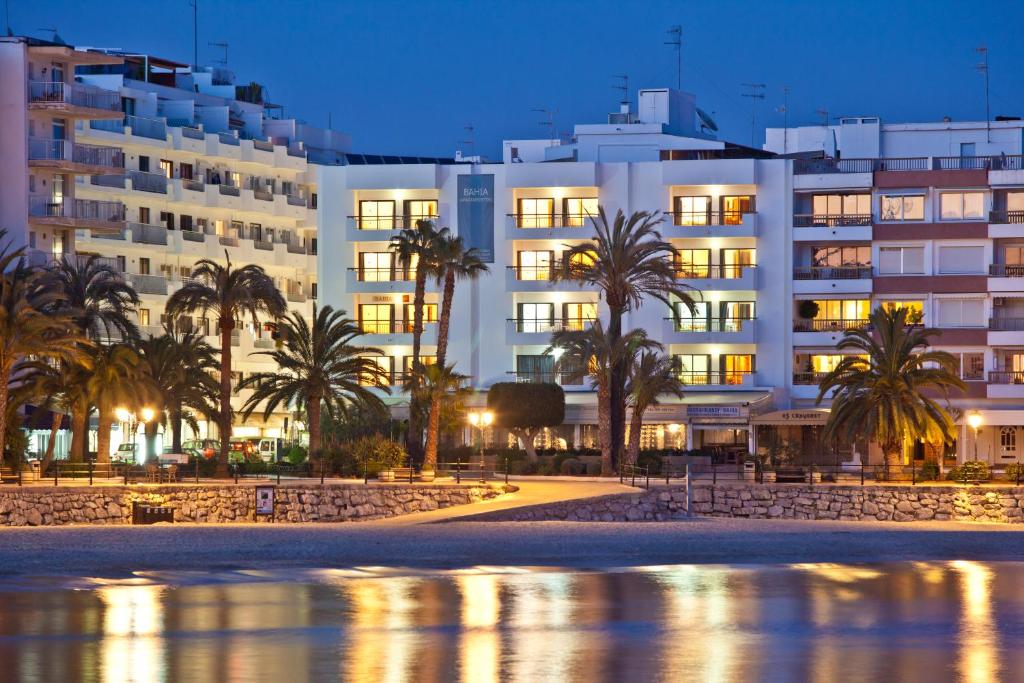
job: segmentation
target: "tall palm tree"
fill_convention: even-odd
[[[644,413],[649,406],[658,405],[661,396],[671,395],[681,399],[684,394],[684,385],[672,360],[661,353],[645,350],[640,353],[630,367],[627,390],[632,408],[627,456],[627,463],[636,464],[640,448],[640,439]]]
[[[829,417],[824,429],[825,439],[852,441],[865,437],[878,443],[885,456],[886,469],[901,466],[903,446],[909,441],[924,440],[933,443],[950,443],[955,437],[955,426],[948,407],[949,392],[954,389],[964,391],[967,387],[957,375],[955,358],[947,352],[926,350],[932,337],[938,335],[939,331],[912,324],[910,310],[902,307],[891,309],[880,307],[871,312],[868,328],[847,330],[836,347],[841,351],[852,351],[855,355],[846,356],[819,384],[818,405],[834,390]],[[945,408],[935,399],[935,394],[944,397],[947,404]]]
[[[415,269],[415,282],[413,300],[413,335],[411,373],[410,378],[414,380],[420,376],[416,371],[420,363],[424,317],[426,283],[428,278],[435,274],[437,261],[436,240],[438,233],[430,220],[417,220],[414,228],[404,229],[391,239],[390,248],[396,256],[399,264],[404,270]],[[422,411],[410,410],[409,424],[406,433],[406,445],[408,453],[417,461],[422,455],[422,443],[423,421],[420,417]],[[410,390],[410,398],[415,393]]]
[[[248,314],[255,322],[262,313],[276,319],[284,315],[287,307],[284,299],[271,277],[259,266],[251,264],[235,269],[225,253],[227,264],[223,265],[208,259],[199,260],[192,272],[192,279],[170,297],[165,308],[170,318],[197,313],[204,316],[211,312],[216,318],[221,340],[220,357],[220,413],[218,421],[220,440],[217,474],[225,477],[227,473],[232,421],[231,394],[231,337],[238,321]]]
[[[675,251],[671,244],[663,240],[657,227],[662,221],[662,216],[646,212],[636,212],[627,217],[619,210],[610,224],[603,208],[599,207],[598,215],[593,221],[596,233],[591,240],[572,247],[566,252],[564,266],[554,271],[553,278],[574,280],[598,286],[602,290],[609,313],[607,335],[612,344],[623,336],[622,320],[625,313],[642,305],[645,297],[651,297],[671,307],[673,299],[693,308],[692,289],[678,282],[672,261]],[[610,433],[613,463],[619,463],[624,443],[626,402],[625,389],[627,374],[626,358],[619,358],[611,369],[610,396]]]
[[[165,334],[158,336],[150,336],[137,342],[136,349],[142,361],[142,365],[153,392],[151,398],[164,424],[169,426],[172,436],[172,452],[181,453],[183,422],[188,422],[194,431],[199,430],[194,414],[201,415],[209,419],[216,419],[219,412],[218,406],[219,384],[213,375],[220,369],[213,348],[196,332],[177,333],[170,326],[165,326]]]
[[[254,391],[243,407],[242,414],[246,419],[263,403],[263,415],[266,420],[279,405],[304,407],[308,418],[311,457],[318,457],[321,445],[321,410],[323,406],[332,420],[347,414],[349,406],[354,403],[379,411],[387,411],[384,402],[370,389],[376,387],[388,392],[389,376],[371,356],[383,354],[379,349],[354,345],[353,341],[363,334],[357,322],[345,317],[345,312],[328,306],[318,309],[314,303],[312,328],[300,313],[290,313],[278,323],[284,340],[283,348],[251,354],[266,356],[277,364],[278,371],[249,374],[239,385],[239,390],[250,387]]]
[[[660,344],[648,338],[646,331],[641,329],[633,330],[614,340],[607,333],[601,320],[595,320],[591,326],[584,330],[559,330],[552,334],[551,345],[545,353],[552,353],[557,349],[560,354],[555,362],[555,369],[563,375],[565,381],[578,382],[587,377],[597,392],[598,420],[601,451],[602,476],[610,476],[615,473],[617,462],[614,456],[611,423],[612,394],[611,390],[614,368],[621,363],[629,367],[638,353],[660,349]]]
[[[432,432],[437,434],[439,439],[441,433],[448,433],[458,428],[467,398],[473,391],[465,384],[470,377],[456,372],[454,363],[447,365],[431,364],[420,368],[415,374],[421,375],[418,379],[407,382],[407,390],[420,393],[419,400],[410,403],[410,415],[414,411],[420,411],[419,419],[421,423],[426,420],[428,434]],[[425,464],[424,469],[430,470],[434,467],[428,468]],[[416,388],[412,389],[412,383]]]
[[[437,356],[436,365],[440,368],[445,368],[449,330],[456,280],[474,280],[487,271],[489,267],[481,260],[479,251],[475,248],[466,248],[462,237],[452,235],[447,228],[442,228],[435,237],[436,261],[434,265],[435,275],[439,284],[443,281],[442,299],[438,322]],[[427,428],[427,441],[423,464],[423,470],[433,470],[436,464],[439,434],[437,427],[439,423],[441,406],[441,395],[437,392],[433,392]]]
[[[151,392],[139,357],[129,344],[96,345],[92,352],[92,369],[86,384],[91,404],[96,406],[98,413],[97,462],[110,462],[110,438],[116,407],[121,404],[140,405]]]
[[[61,313],[70,317],[82,335],[95,342],[116,337],[128,340],[136,338],[139,330],[129,317],[140,301],[136,292],[120,272],[107,261],[95,255],[85,258],[69,255],[60,259],[52,269],[53,286],[59,288],[63,294],[58,304]],[[87,450],[88,419],[92,408],[84,392],[75,392],[71,416],[72,440],[70,457],[74,461],[83,461]],[[73,368],[64,367],[63,372],[74,373]]]

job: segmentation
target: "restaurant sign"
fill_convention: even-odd
[[[731,418],[742,417],[740,406],[718,406],[696,405],[689,405],[687,408],[687,417],[710,418],[733,417]]]

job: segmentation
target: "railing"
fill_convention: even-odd
[[[673,269],[676,278],[685,279],[739,279],[743,277],[745,269],[752,269],[757,267],[753,264],[726,265],[722,264],[707,264],[703,265],[693,264],[674,264]]]
[[[1024,277],[1024,264],[990,264],[989,269],[989,277]]]
[[[796,227],[835,227],[868,226],[872,224],[872,214],[794,214],[793,225]]]
[[[234,236],[227,236],[223,235],[218,237],[220,246],[224,246],[233,247],[237,247],[239,244],[238,238]]]
[[[743,384],[745,379],[754,373],[747,371],[728,371],[724,372],[714,371],[684,371],[678,371],[678,376],[680,380],[684,385],[693,386],[734,386]]]
[[[190,191],[199,192],[205,192],[205,184],[202,180],[192,179],[182,179],[182,187]]]
[[[228,133],[220,132],[217,133],[219,141],[223,144],[234,146],[240,146],[240,141],[238,137]]]
[[[868,325],[869,320],[865,319],[838,319],[817,318],[813,319],[802,319],[794,321],[793,332],[839,332],[848,330],[862,328]]]
[[[304,293],[297,289],[289,288],[287,291],[286,296],[287,300],[291,302],[301,303],[306,301],[307,297]]]
[[[240,188],[229,185],[222,184],[218,186],[220,195],[239,197],[240,195]]]
[[[1024,318],[994,317],[989,319],[988,329],[994,331],[1024,331]]]
[[[938,170],[985,170],[989,169],[997,158],[984,156],[952,156],[948,157],[933,157],[933,169]]]
[[[1002,211],[992,210],[989,216],[989,223],[1002,224],[1024,224],[1024,210],[1000,210]]]
[[[868,265],[846,265],[842,266],[798,266],[794,268],[794,280],[835,280],[868,279],[872,278],[872,267]]]
[[[1014,171],[1024,170],[1024,155],[1000,155],[992,158],[991,167],[992,170],[1016,170]]]
[[[515,227],[525,229],[567,227],[586,227],[588,219],[593,217],[589,214],[568,214],[558,213],[554,214],[520,213],[511,213],[506,216],[513,221]]]
[[[90,178],[90,184],[97,186],[125,189],[125,175],[92,175]]]
[[[400,216],[385,216],[373,217],[349,216],[349,219],[353,221],[357,229],[362,230],[383,230],[387,231],[414,228],[418,220],[427,220],[435,223],[439,217],[435,215],[402,215]]]
[[[287,242],[286,244],[287,252],[295,254],[307,254],[308,252],[307,248],[304,244],[296,242]]]
[[[544,266],[508,266],[507,268],[515,273],[515,279],[521,281],[549,281],[553,279],[553,274],[556,268],[555,264]]]
[[[516,333],[542,333],[547,334],[557,331],[582,331],[588,329],[594,320],[581,318],[575,319],[554,320],[547,318],[541,319],[521,318],[508,318],[507,322]]]
[[[582,386],[586,378],[579,375],[581,374],[567,371],[555,371],[510,371],[506,374],[512,375],[516,383],[557,383],[564,386]]]
[[[398,268],[364,268],[354,267],[347,270],[355,273],[357,281],[362,282],[382,282],[415,281],[415,270],[405,270]]]
[[[926,157],[913,157],[909,158],[883,158],[874,160],[873,171],[920,171],[929,169],[929,159]]]
[[[304,148],[296,147],[289,146],[286,150],[286,154],[289,156],[303,158],[307,157],[307,153]]]
[[[186,241],[198,242],[200,243],[205,242],[206,235],[202,232],[186,230],[181,231],[182,238]]]
[[[306,199],[301,196],[288,194],[290,195],[286,195],[288,204],[294,206],[306,207],[307,203]]]
[[[146,118],[132,115],[126,115],[124,121],[124,126],[131,128],[131,132],[132,136],[144,137],[152,139],[162,140],[166,140],[167,133],[166,124],[163,120]]]
[[[123,203],[115,202],[77,199],[55,202],[44,197],[30,198],[29,207],[29,216],[40,218],[62,218],[116,222],[125,220],[125,208]]]
[[[114,147],[80,144],[67,140],[61,140],[34,138],[29,138],[28,156],[30,160],[57,161],[68,161],[81,164],[111,168],[122,168],[124,164],[124,156],[121,150]]]
[[[29,102],[36,103],[65,104],[114,112],[119,111],[121,106],[121,97],[119,92],[96,88],[74,83],[36,81],[29,83]]]
[[[167,178],[165,174],[132,170],[128,172],[128,176],[132,183],[133,190],[136,190],[155,193],[166,194],[167,190]]]
[[[672,329],[677,332],[692,332],[696,333],[713,332],[741,332],[745,323],[752,322],[754,318],[696,318],[677,317],[665,319],[673,322]]]
[[[271,191],[264,189],[253,189],[254,198],[263,201],[273,201],[273,194]]]
[[[794,174],[805,174],[861,173],[871,173],[874,169],[874,159],[794,159]]]
[[[99,232],[89,236],[93,239],[125,240],[127,236],[127,231],[123,229],[115,231],[107,231]]]
[[[183,126],[181,129],[181,133],[183,137],[199,140],[205,140],[205,133],[201,130],[197,128],[187,126]]]
[[[731,211],[719,212],[715,211],[685,212],[676,211],[667,213],[672,216],[673,225],[682,227],[695,226],[717,226],[742,225],[745,215],[753,215],[753,212]]]
[[[272,349],[276,347],[276,342],[272,339],[268,339],[258,338],[254,340],[254,347],[261,349]]]
[[[254,139],[252,142],[254,149],[257,149],[263,151],[273,152],[273,144],[267,141]]]
[[[123,134],[125,125],[123,120],[118,120],[91,120],[89,123],[89,127],[94,130]]]
[[[364,334],[412,334],[414,330],[414,320],[361,320],[359,323],[361,329]],[[423,323],[424,330],[428,330],[432,326],[436,325],[438,321],[430,321],[424,320]]]
[[[128,227],[131,232],[133,242],[143,244],[162,245],[166,245],[168,239],[167,235],[168,231],[165,226],[139,223],[129,223]]]
[[[803,372],[794,372],[792,381],[793,385],[818,385],[829,373],[825,372],[805,371]]]
[[[273,251],[274,243],[269,241],[254,240],[254,247],[259,250],[269,251]]]
[[[166,295],[168,282],[167,278],[161,275],[137,274],[130,274],[129,279],[136,292],[142,294],[151,294]]]
[[[991,384],[1008,384],[1019,385],[1024,384],[1024,372],[1018,371],[990,371],[988,375],[988,382]]]

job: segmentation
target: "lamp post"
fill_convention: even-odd
[[[128,431],[131,436],[132,454],[134,459],[136,456],[136,439],[137,431],[140,426],[153,420],[155,414],[153,409],[148,407],[142,408],[138,414],[123,407],[115,409],[115,416],[123,423],[128,424]]]
[[[983,421],[982,415],[978,411],[974,411],[968,415],[967,420],[968,424],[972,429],[974,433],[974,460],[978,461],[978,433]]]
[[[667,426],[667,429],[673,440],[672,443],[672,448],[678,450],[679,447],[678,436],[681,430],[681,425],[677,423],[672,423]]]
[[[484,481],[484,449],[485,429],[493,423],[494,419],[494,414],[489,411],[484,410],[480,411],[470,411],[468,414],[468,420],[473,427],[477,427],[480,431],[480,465],[481,481]]]

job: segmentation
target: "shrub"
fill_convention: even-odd
[[[926,461],[922,466],[920,472],[920,478],[923,480],[935,480],[939,479],[939,468],[937,463],[933,461]]]
[[[987,463],[980,461],[968,461],[950,471],[947,478],[954,481],[986,481],[990,479],[990,470]]]
[[[1006,466],[1005,471],[1005,476],[1008,481],[1015,482],[1019,480],[1024,480],[1024,464],[1018,463],[1011,463]]]
[[[819,312],[819,305],[814,300],[801,300],[798,306],[798,314],[802,319],[809,320],[815,318]]]
[[[586,463],[586,476],[600,476],[601,472],[601,463],[592,461]]]
[[[301,445],[295,444],[288,449],[284,456],[284,460],[293,465],[300,465],[307,461],[308,455],[307,449]]]
[[[543,476],[550,476],[556,473],[556,470],[551,462],[541,462],[538,466],[536,474]]]
[[[406,453],[401,445],[380,435],[374,435],[366,437],[361,437],[352,442],[347,449],[355,463],[369,475],[373,476],[383,470],[398,467],[406,462]]]
[[[659,475],[662,471],[662,457],[650,451],[643,451],[638,455],[637,462],[637,466],[642,468],[647,467],[649,475]]]
[[[586,470],[585,465],[580,460],[570,457],[562,460],[559,467],[559,472],[564,475],[578,476],[584,474]]]
[[[199,464],[200,476],[206,478],[214,476],[217,468],[217,457],[210,458],[200,457],[198,459]],[[194,469],[197,458],[194,456],[189,457],[189,466],[190,473],[194,476]]]
[[[540,466],[538,463],[522,460],[518,460],[510,463],[510,473],[516,475],[532,475],[537,474]]]

